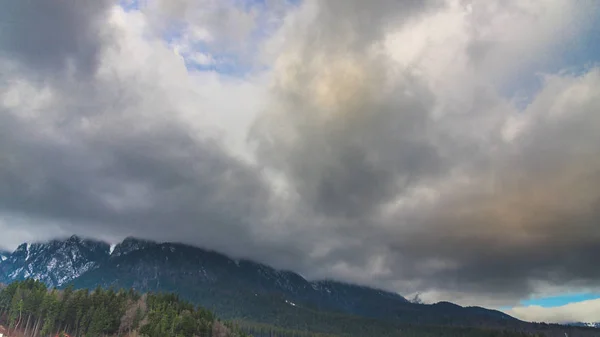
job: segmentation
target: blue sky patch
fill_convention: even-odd
[[[533,305],[545,307],[553,307],[562,306],[571,303],[581,302],[587,300],[600,299],[600,294],[596,293],[578,293],[576,294],[567,294],[551,297],[532,299],[521,301],[521,306],[531,306]]]

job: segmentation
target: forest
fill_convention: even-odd
[[[409,337],[458,336],[520,337],[533,335],[528,333],[470,328],[401,325],[391,328],[383,324],[355,324],[355,333],[330,333],[331,327],[324,326],[322,322],[302,330],[291,330],[243,320],[221,321],[209,310],[192,304],[182,299],[177,294],[159,293],[151,293],[141,294],[133,290],[115,290],[98,287],[91,291],[87,289],[74,290],[72,286],[61,290],[48,288],[44,283],[30,279],[11,283],[0,290],[0,325],[4,325],[8,330],[7,336],[44,337],[51,337],[63,335],[93,337],[104,336],[191,337],[309,337],[362,336],[405,336]],[[348,319],[345,324],[354,324]]]
[[[71,287],[61,290],[49,289],[41,282],[29,279],[24,281],[11,283],[0,291],[0,323],[7,327],[9,336],[43,337],[64,335],[93,337],[100,336],[135,336],[162,337],[166,336],[181,337],[244,337],[248,336],[229,322],[220,322],[213,313],[182,300],[176,294],[160,294],[156,293],[140,294],[132,290],[118,290],[97,288],[91,291],[85,289],[75,290]]]

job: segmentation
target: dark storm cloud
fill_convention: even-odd
[[[375,109],[364,113],[381,113],[373,118],[358,116],[349,116],[347,121],[336,120],[322,124],[295,125],[293,132],[301,135],[303,142],[288,144],[283,141],[268,145],[263,161],[284,162],[284,168],[295,182],[295,186],[307,202],[318,212],[330,215],[341,215],[347,217],[359,217],[368,216],[376,207],[396,193],[398,188],[404,187],[436,171],[441,160],[431,144],[414,141],[410,137],[419,137],[411,130],[415,124],[428,123],[420,118],[425,117],[418,102],[409,103],[414,110],[405,114],[397,114],[403,110],[401,106],[396,109],[375,106],[361,107],[357,109]],[[261,129],[257,137],[272,137],[268,130]],[[289,109],[288,114],[305,114],[306,110]]]
[[[114,0],[58,0],[54,1],[34,0],[19,1],[3,0],[0,4],[3,8],[0,12],[0,55],[18,61],[33,72],[52,73],[72,67],[75,72],[82,74],[92,74],[98,62],[98,55],[109,32],[103,30],[106,16]]]
[[[5,215],[0,222],[9,234],[16,226],[35,233],[28,237],[42,239],[71,232],[116,240],[129,235],[150,239],[179,241],[220,250],[233,255],[247,255],[261,260],[272,254],[286,260],[298,254],[292,244],[273,242],[261,248],[265,234],[264,224],[268,224],[270,195],[261,171],[231,155],[217,137],[180,119],[181,111],[173,107],[172,95],[178,90],[165,90],[155,66],[130,62],[128,73],[118,68],[126,56],[130,34],[109,21],[120,18],[108,16],[112,1],[83,2],[61,1],[54,3],[25,1],[7,3],[6,17],[0,56],[1,91],[0,112],[0,214]],[[182,66],[162,44],[148,56],[161,65],[166,64],[169,74]],[[4,238],[5,244],[16,245],[10,238]],[[133,50],[136,56],[144,50]]]
[[[0,150],[3,154],[0,169],[0,206],[3,211],[68,223],[77,231],[106,231],[117,237],[130,235],[216,246],[232,253],[238,253],[232,236],[252,237],[252,224],[261,223],[266,210],[268,195],[259,172],[227,154],[218,141],[200,140],[195,131],[175,120],[160,120],[170,113],[168,105],[150,106],[127,98],[125,106],[121,106],[110,88],[94,85],[82,90],[79,82],[78,101],[70,102],[64,97],[54,97],[58,104],[44,107],[46,111],[60,111],[60,119],[39,123],[19,117],[27,111],[1,110]],[[145,120],[137,112],[121,113],[133,107],[145,111]],[[134,87],[130,87],[117,95],[131,94]],[[67,90],[56,94],[69,95]],[[222,246],[229,240],[232,246]]]
[[[509,303],[541,289],[538,284],[595,286],[600,278],[594,263],[600,241],[599,210],[600,193],[593,187],[598,185],[598,146],[597,131],[600,127],[590,108],[598,98],[597,74],[567,83],[549,81],[547,90],[539,95],[537,102],[521,114],[532,118],[522,135],[511,143],[502,139],[509,111],[505,110],[500,99],[486,87],[475,85],[473,99],[463,112],[434,116],[438,93],[429,91],[422,78],[412,76],[410,71],[390,74],[392,67],[385,67],[386,59],[369,55],[369,43],[377,42],[387,25],[369,16],[383,7],[366,10],[359,4],[335,11],[328,7],[336,2],[327,2],[315,15],[319,24],[306,29],[305,36],[334,37],[328,44],[318,45],[310,38],[292,43],[278,60],[281,77],[273,91],[273,106],[255,126],[254,139],[258,141],[260,158],[283,171],[302,202],[314,211],[315,218],[333,228],[336,245],[318,258],[317,275],[330,275],[407,291],[430,291],[459,297],[465,294],[491,299],[491,303]],[[393,203],[413,203],[387,215],[384,210]],[[327,18],[334,13],[344,12],[351,20]],[[545,115],[556,110],[564,116],[553,120]],[[375,28],[361,30],[361,21],[374,23]],[[383,6],[385,13],[400,22],[392,13],[398,12]],[[382,261],[379,270],[372,270],[377,261]]]
[[[600,193],[596,187],[600,184],[600,173],[598,128],[600,124],[593,107],[600,102],[600,77],[598,71],[593,71],[584,78],[552,83],[525,113],[530,116],[529,125],[520,137],[497,154],[495,166],[468,171],[467,180],[446,189],[438,189],[435,203],[425,203],[417,209],[407,208],[384,220],[379,219],[372,223],[361,223],[365,228],[365,246],[376,245],[388,247],[387,255],[391,272],[387,281],[392,283],[396,280],[415,280],[418,289],[442,290],[476,296],[500,299],[522,298],[538,290],[540,282],[567,287],[572,286],[597,287],[600,273],[594,266],[600,253]],[[346,253],[368,250],[363,247],[354,247]],[[357,257],[351,257],[351,261],[362,261]]]
[[[39,223],[38,237],[46,237],[57,228],[46,223],[59,223],[63,230],[115,238],[131,235],[209,245],[234,253],[240,253],[235,248],[222,246],[215,237],[252,236],[250,231],[252,223],[260,223],[265,211],[265,191],[260,173],[227,154],[219,141],[205,140],[186,125],[169,116],[172,112],[167,99],[150,83],[124,81],[122,77],[106,79],[96,78],[95,73],[101,57],[116,41],[111,25],[107,24],[109,12],[115,1],[5,1],[0,16],[1,25],[0,56],[21,66],[16,68],[3,62],[2,95],[9,101],[16,98],[17,104],[0,106],[0,209],[7,215],[27,217],[30,223]],[[33,76],[31,82],[21,82],[20,69]],[[73,80],[58,75],[74,73],[86,77],[77,77]],[[51,87],[46,86],[47,78],[53,78]],[[145,99],[152,96],[154,101]]]
[[[435,141],[426,132],[433,122],[428,113],[435,103],[435,98],[421,80],[406,72],[389,75],[389,60],[384,57],[370,58],[368,44],[380,38],[388,25],[400,26],[412,15],[417,16],[434,9],[439,2],[405,2],[381,1],[371,7],[360,1],[331,1],[321,4],[313,19],[320,24],[303,30],[296,39],[290,39],[277,63],[281,65],[273,92],[272,104],[256,123],[251,134],[251,140],[257,142],[260,159],[284,171],[306,203],[319,213],[347,218],[368,217],[372,211],[395,194],[399,188],[405,188],[436,172],[445,159],[437,152]],[[397,93],[394,97],[389,97],[388,92]],[[396,76],[390,85],[391,76]],[[296,32],[300,28],[289,28]]]
[[[534,102],[518,117],[491,88],[465,75],[445,87],[434,86],[446,78],[428,78],[410,66],[399,66],[387,54],[374,51],[390,29],[400,29],[417,18],[448,9],[437,1],[335,1],[306,1],[281,33],[287,37],[273,67],[274,80],[266,106],[250,132],[250,142],[257,146],[257,165],[235,157],[219,138],[196,126],[181,110],[189,92],[170,51],[144,40],[121,40],[105,21],[109,2],[62,2],[51,8],[52,20],[34,10],[35,1],[10,6],[7,34],[2,30],[2,61],[16,62],[29,68],[28,73],[39,75],[22,80],[21,68],[0,63],[0,213],[26,219],[44,239],[56,231],[115,238],[131,235],[152,239],[186,242],[296,270],[308,276],[335,277],[394,290],[434,292],[441,299],[489,299],[489,303],[511,303],[539,289],[537,282],[568,286],[597,284],[600,276],[594,262],[600,251],[599,201],[600,163],[599,77],[597,71],[580,78],[550,78]],[[515,117],[522,129],[512,141],[504,139],[508,119]],[[49,84],[43,79],[69,71],[69,62],[88,77],[58,77]],[[461,55],[450,55],[451,63],[466,73],[471,67],[460,68]],[[455,89],[467,103],[452,106]],[[487,52],[476,53],[480,67],[485,67]],[[202,118],[203,106],[192,106],[193,117]],[[472,57],[472,44],[466,43],[465,58]],[[48,58],[39,57],[38,52],[47,49]],[[138,51],[128,60],[124,51]],[[153,50],[147,55],[134,48]]]

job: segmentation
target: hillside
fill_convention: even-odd
[[[85,336],[89,337],[114,335],[120,336],[138,334],[150,337],[168,336],[177,337],[206,336],[233,337],[243,337],[248,336],[230,323],[221,323],[210,311],[181,300],[178,296],[169,294],[140,294],[133,291],[116,291],[98,288],[91,292],[87,290],[74,290],[70,287],[62,291],[48,289],[42,282],[30,280],[15,282],[0,291],[0,323],[4,323],[7,328],[6,334],[29,336],[51,336],[65,333],[75,336]]]
[[[257,337],[269,336],[312,337],[334,337],[334,335],[282,329],[271,326],[244,322],[222,322],[210,311],[182,300],[177,295],[155,293],[141,294],[131,290],[114,291],[97,288],[93,291],[86,290],[73,290],[72,286],[60,291],[47,288],[42,282],[30,279],[25,281],[17,281],[0,291],[0,324],[5,324],[7,328],[5,333],[14,336],[52,336],[64,333],[76,336],[94,337],[99,336],[138,336],[157,337],[161,336],[184,337],[200,336],[205,337],[245,337],[251,334]],[[414,327],[408,326],[398,327],[395,332],[386,331],[387,327],[383,326],[369,331],[369,336],[490,336],[523,337],[527,334],[512,332],[501,332],[471,328]]]

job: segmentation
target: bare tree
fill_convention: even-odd
[[[219,321],[215,321],[213,324],[212,331],[212,337],[228,337],[229,335],[229,329]]]

